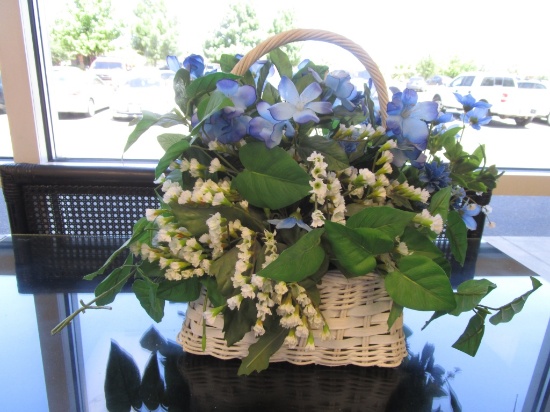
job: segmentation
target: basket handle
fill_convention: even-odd
[[[263,41],[245,55],[235,66],[232,71],[233,74],[242,76],[258,59],[276,48],[292,42],[312,40],[321,41],[337,45],[350,52],[360,61],[370,74],[378,94],[380,106],[380,113],[382,121],[382,125],[386,127],[388,95],[386,84],[378,66],[365,50],[360,46],[354,42],[343,36],[329,31],[316,29],[294,29],[279,33]]]

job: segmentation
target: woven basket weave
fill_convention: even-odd
[[[320,309],[330,328],[331,339],[321,340],[321,331],[314,331],[315,341],[315,351],[305,351],[305,338],[293,349],[283,346],[270,358],[271,362],[284,361],[299,365],[314,364],[330,366],[348,365],[393,367],[398,366],[406,355],[402,316],[397,320],[389,331],[387,325],[392,302],[384,286],[383,279],[376,275],[370,275],[349,279],[336,272],[328,272],[318,286],[321,296]],[[275,35],[261,43],[243,57],[233,69],[232,74],[243,75],[254,62],[273,49],[294,41],[316,40],[334,44],[351,52],[369,72],[379,96],[382,123],[384,126],[387,116],[386,108],[388,100],[386,84],[378,67],[372,59],[359,45],[340,35],[321,30],[295,29]],[[244,358],[248,353],[248,347],[257,340],[251,331],[238,343],[228,347],[223,337],[223,320],[220,315],[213,326],[203,326],[204,293],[198,300],[190,303],[178,340],[186,352],[196,354],[206,354],[221,359]],[[206,347],[202,349],[203,329],[206,333]]]
[[[284,361],[299,365],[314,364],[330,366],[348,365],[393,367],[398,366],[406,355],[402,315],[388,331],[387,323],[392,303],[385,289],[383,279],[376,275],[370,275],[349,279],[336,272],[329,272],[323,278],[322,282],[318,287],[321,297],[320,309],[331,330],[331,338],[323,341],[320,337],[320,331],[314,331],[315,341],[315,351],[304,350],[305,341],[299,342],[298,347],[291,349],[283,346],[271,357],[270,362]],[[187,353],[211,355],[220,359],[244,358],[248,353],[248,347],[257,340],[251,331],[240,341],[229,348],[226,344],[223,333],[223,318],[219,315],[213,326],[203,326],[204,294],[196,301],[189,303],[182,329],[178,337],[178,341]],[[203,327],[206,334],[206,348],[202,350]]]

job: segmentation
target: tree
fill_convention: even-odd
[[[453,78],[460,74],[460,73],[477,70],[476,64],[472,62],[462,62],[459,58],[455,56],[449,62],[446,68],[442,69],[442,74],[446,75]]]
[[[112,42],[120,36],[123,22],[116,20],[113,16],[110,0],[72,0],[67,2],[66,11],[66,16],[55,21],[55,25],[50,34],[52,47],[52,60],[57,63],[68,58],[79,58],[80,65],[89,64],[97,56],[104,54],[114,49]]]
[[[437,69],[436,64],[432,57],[428,55],[428,57],[423,58],[417,63],[416,68],[417,73],[425,79],[427,79],[435,74],[436,74]]]
[[[212,34],[211,39],[207,39],[203,45],[204,56],[212,63],[218,63],[223,54],[244,54],[258,44],[261,39],[260,26],[255,10],[248,4],[244,5],[239,3],[229,5],[230,9],[222,21],[218,30]]]
[[[164,0],[142,0],[136,7],[134,14],[138,18],[138,22],[132,27],[132,46],[140,55],[144,56],[149,64],[155,66],[159,60],[164,60],[167,55],[177,55],[179,52],[177,44],[178,33],[177,29],[178,25],[177,18],[170,16]]]
[[[277,34],[293,28],[295,28],[294,21],[295,17],[293,11],[285,10],[279,10],[278,14],[273,21],[272,26],[267,34],[272,35]],[[291,64],[294,66],[298,65],[301,61],[301,46],[296,43],[292,43],[286,45],[280,48],[288,55]]]

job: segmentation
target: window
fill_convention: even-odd
[[[2,77],[17,84],[7,88],[8,110],[11,105],[18,108],[10,112],[14,153],[18,161],[98,161],[121,162],[122,148],[131,129],[127,120],[114,120],[109,109],[97,108],[81,114],[58,114],[54,96],[56,92],[51,79],[51,59],[53,48],[48,39],[51,23],[65,11],[65,0],[30,0],[26,2],[18,0],[3,0],[0,5],[0,60],[2,64]],[[396,16],[388,4],[377,4],[376,16],[390,16],[398,20],[389,25],[386,18],[377,18],[368,4],[353,6],[353,13],[371,17],[367,28],[347,24],[347,18],[337,18],[311,1],[296,2],[283,0],[265,10],[261,1],[250,0],[248,4],[256,10],[261,27],[267,30],[279,10],[295,10],[295,27],[318,27],[339,33],[361,44],[381,67],[389,86],[404,87],[400,84],[392,84],[391,72],[401,60],[413,68],[424,54],[430,54],[437,60],[448,61],[458,54],[463,61],[475,61],[480,68],[508,67],[511,63],[507,50],[517,50],[512,69],[518,72],[550,73],[550,62],[538,53],[534,53],[521,46],[527,38],[542,38],[545,25],[542,15],[532,16],[523,8],[512,16],[501,15],[498,28],[488,26],[486,16],[492,13],[493,5],[477,2],[470,5],[475,12],[470,18],[471,26],[477,28],[476,37],[488,37],[505,24],[517,26],[525,22],[523,29],[509,33],[502,30],[500,42],[490,49],[480,47],[478,51],[467,41],[449,46],[448,39],[433,32],[433,26],[418,24],[408,30],[404,40],[398,44],[393,44],[388,36],[381,43],[373,40],[397,27],[409,27],[410,18],[419,12],[410,4],[400,4],[403,12]],[[180,57],[202,51],[202,43],[220,24],[227,11],[228,1],[220,1],[215,8],[209,2],[186,4],[172,0],[164,0],[170,17],[178,16],[182,23],[178,27],[179,37],[184,45],[179,52]],[[304,42],[303,55],[330,67],[360,69],[352,56],[327,43]],[[163,154],[153,135],[147,136],[130,152],[125,154],[124,161],[139,160],[153,163]],[[134,8],[143,0],[130,0],[126,2],[112,2],[113,14],[122,15],[129,27],[135,22]],[[510,151],[505,167],[525,167],[512,164],[518,157],[518,148],[498,142],[496,148],[500,151]],[[422,9],[422,18],[437,22],[443,12],[440,7]],[[36,54],[33,48],[33,30],[45,47],[42,55]],[[464,76],[460,82],[461,86],[471,86],[474,77]],[[421,49],[406,46],[429,38]],[[541,161],[532,161],[529,167],[548,167]],[[126,73],[133,64],[125,64],[121,72]],[[92,66],[92,62],[82,61],[83,66]],[[9,146],[2,142],[0,151]],[[0,114],[0,128],[5,116]],[[6,139],[6,133],[2,133],[0,139]],[[490,154],[493,150],[489,145],[487,149]],[[515,191],[523,185],[515,185]],[[38,55],[39,65],[34,61]],[[519,138],[512,141],[525,141]]]
[[[495,78],[493,77],[487,77],[483,79],[481,83],[481,86],[494,86],[495,84]]]

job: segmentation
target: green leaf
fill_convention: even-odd
[[[484,334],[486,313],[484,312],[477,312],[470,320],[464,332],[452,346],[452,347],[465,353],[471,356],[475,356],[479,347]]]
[[[377,263],[375,258],[375,254],[384,253],[392,249],[395,242],[380,230],[367,228],[351,229],[340,224],[326,221],[325,226],[327,237],[331,245],[333,253],[339,264],[345,271],[354,276],[361,276],[371,272],[375,268]]]
[[[270,59],[276,67],[278,71],[280,76],[285,76],[292,79],[292,65],[289,59],[287,54],[279,48],[276,48],[269,53],[269,57]]]
[[[397,303],[393,301],[392,305],[388,319],[387,324],[389,329],[392,327],[395,322],[401,315],[403,311],[403,307]]]
[[[472,310],[480,303],[483,298],[496,288],[495,284],[486,279],[471,279],[473,280],[468,280],[462,283],[458,286],[455,298],[457,306],[450,314],[457,316],[461,313]]]
[[[268,329],[266,326],[266,333],[260,337],[256,343],[250,345],[248,355],[242,359],[242,361],[238,371],[238,375],[250,375],[253,371],[260,372],[268,368],[270,358],[282,345],[288,333],[287,330],[280,326],[278,319],[274,319],[274,320]]]
[[[522,310],[527,299],[530,295],[539,288],[542,284],[539,280],[531,276],[532,286],[531,290],[523,294],[506,305],[500,307],[496,313],[490,318],[490,322],[494,325],[501,323],[509,322],[514,316]]]
[[[222,54],[220,58],[220,67],[223,72],[230,73],[238,62],[239,60],[235,55],[231,54]]]
[[[216,280],[213,276],[206,276],[208,277],[203,277],[199,280],[207,292],[207,297],[214,307],[225,305],[227,298],[221,294],[219,290],[217,285]]]
[[[173,145],[185,139],[186,137],[185,135],[177,133],[164,133],[157,136],[157,140],[162,148],[166,151]]]
[[[450,311],[454,309],[456,305],[452,288],[448,278],[442,268],[427,257],[411,255],[402,257],[398,262],[398,270],[389,273],[385,278],[385,285],[389,295],[400,305],[406,307],[417,310],[426,311]]]
[[[190,135],[196,135],[206,120],[207,120],[215,113],[226,107],[230,107],[234,106],[234,104],[231,99],[230,99],[221,92],[215,90],[211,95],[211,96],[201,101],[202,102],[198,105],[197,114],[199,121],[193,128]]]
[[[241,340],[245,334],[249,332],[256,322],[257,316],[257,312],[255,304],[252,299],[245,298],[241,303],[239,309],[232,310],[228,308],[224,309],[223,313],[224,323],[223,331],[224,333],[224,337],[229,347]]]
[[[434,216],[440,214],[444,222],[447,220],[449,210],[449,206],[451,197],[451,187],[449,186],[442,189],[437,192],[431,197],[430,202],[428,209],[431,215]]]
[[[132,284],[132,289],[139,301],[141,305],[146,311],[151,318],[157,322],[161,321],[164,315],[164,301],[157,296],[158,284],[151,281],[147,281],[139,279]]]
[[[171,163],[176,159],[186,150],[190,147],[189,141],[185,140],[181,140],[171,146],[165,153],[159,161],[156,167],[155,172],[155,179],[158,179],[166,170]]]
[[[322,229],[315,229],[303,236],[293,245],[283,251],[276,260],[272,262],[266,267],[258,272],[258,275],[278,281],[293,282],[298,282],[306,278],[311,275],[315,274],[325,260],[325,252],[321,245],[321,236],[325,231]]]
[[[226,79],[231,79],[236,80],[241,78],[228,72],[227,73],[221,72],[217,72],[215,73],[211,73],[196,79],[191,82],[186,89],[186,94],[189,100],[193,100],[199,97],[203,94],[211,92],[216,90],[216,85],[219,80]]]
[[[416,213],[403,211],[392,207],[383,206],[379,207],[375,207],[367,208],[354,215],[348,219],[347,226],[352,229],[359,228],[370,228],[377,229],[385,233],[392,239],[403,234],[406,227],[414,217]]]
[[[97,285],[94,292],[95,296],[97,297],[105,293],[104,296],[96,301],[96,305],[101,306],[106,305],[114,301],[115,297],[121,290],[124,285],[132,275],[132,271],[133,254],[130,253],[125,261],[124,265],[113,270],[110,275],[105,278],[102,282]]]
[[[212,262],[210,266],[209,273],[214,276],[220,293],[225,296],[231,296],[234,290],[233,283],[231,279],[235,272],[235,265],[238,259],[239,248],[234,247]]]
[[[129,411],[132,407],[137,410],[143,405],[139,395],[140,383],[140,373],[137,365],[133,358],[118,345],[115,341],[111,340],[111,345],[107,365],[104,385],[106,406],[109,411]]]
[[[446,230],[446,235],[449,240],[451,251],[456,261],[463,265],[465,261],[467,248],[467,228],[459,213],[456,211],[449,211]]]
[[[263,142],[253,142],[247,144],[240,149],[239,156],[245,170],[236,176],[232,182],[232,188],[236,189],[250,204],[260,208],[279,209],[290,205],[300,200],[308,195],[311,188],[309,184],[309,176],[285,150],[279,147],[268,149]]]
[[[123,153],[125,153],[151,126],[155,125],[162,116],[157,114],[145,111],[143,112],[143,116],[136,125],[134,129],[129,136],[126,144],[124,148]]]
[[[175,302],[188,302],[193,301],[199,298],[201,287],[200,280],[196,277],[192,277],[192,278],[175,281],[163,281],[158,285],[157,296],[160,299]]]
[[[323,155],[324,156],[324,160],[327,164],[327,170],[338,171],[348,168],[349,164],[348,157],[338,142],[330,139],[327,139],[321,136],[314,136],[310,137],[306,136],[299,139],[298,153],[302,159],[307,159],[314,151]]]
[[[409,252],[416,255],[421,255],[429,258],[439,265],[449,277],[451,273],[451,265],[449,261],[445,256],[441,249],[435,245],[433,241],[425,235],[414,228],[410,227],[407,227],[400,239],[402,242],[406,243]]]

